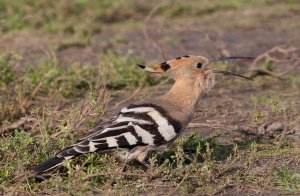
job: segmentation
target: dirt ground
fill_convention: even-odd
[[[262,61],[234,61],[225,65],[217,64],[217,68],[227,68],[255,78],[254,82],[226,76],[218,76],[216,85],[210,93],[200,100],[195,117],[187,129],[186,134],[197,132],[204,139],[214,138],[224,146],[229,146],[236,142],[243,147],[253,142],[261,144],[271,144],[276,146],[283,131],[288,128],[286,138],[294,152],[285,156],[277,157],[277,163],[290,161],[289,169],[299,175],[300,112],[300,36],[300,9],[293,8],[283,9],[273,3],[269,3],[274,6],[270,9],[264,7],[250,7],[237,10],[227,10],[214,13],[208,17],[186,16],[173,18],[162,15],[146,15],[141,20],[124,22],[113,24],[101,24],[101,32],[94,34],[88,43],[82,43],[76,36],[65,34],[46,34],[36,29],[29,29],[0,34],[0,53],[4,56],[10,53],[15,53],[22,57],[17,66],[22,67],[29,65],[39,66],[44,59],[55,58],[59,62],[59,66],[65,67],[70,63],[74,63],[105,66],[101,61],[100,55],[112,51],[121,56],[130,54],[143,63],[150,64],[159,63],[172,58],[189,54],[201,55],[206,57],[233,56],[250,56]],[[154,86],[144,86],[138,91],[131,89],[120,90],[113,92],[104,117],[108,118],[124,105],[148,97],[153,97],[163,93],[171,86],[172,82],[165,77],[161,84]],[[214,194],[221,195],[264,195],[299,194],[300,185],[295,186],[298,191],[290,193],[275,189],[263,190],[263,186],[255,187],[230,184]],[[274,156],[266,156],[255,159],[252,166],[257,172],[262,171],[263,175],[267,175],[267,171],[262,169],[272,162]],[[171,189],[164,188],[148,194],[163,194]],[[275,66],[271,69],[265,69],[269,61]],[[279,46],[277,51],[265,53]],[[195,195],[202,195],[201,193],[191,192]],[[270,54],[273,59],[269,58],[266,54]],[[153,183],[160,184],[155,179]],[[131,96],[133,92],[135,96]],[[115,107],[120,102],[122,103]]]

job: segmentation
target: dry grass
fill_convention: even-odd
[[[300,120],[294,117],[297,112],[289,109],[281,111],[273,111],[279,118],[283,114],[289,117],[283,123],[274,127],[272,123],[267,126],[261,123],[269,120],[257,112],[253,113],[252,123],[259,127],[230,125],[226,127],[224,123],[193,123],[189,127],[195,130],[207,127],[216,131],[224,128],[229,131],[241,132],[251,139],[227,144],[219,143],[217,135],[204,139],[200,137],[196,133],[177,140],[169,149],[162,154],[154,155],[150,160],[153,167],[153,171],[148,171],[137,163],[130,164],[122,174],[118,172],[124,163],[116,161],[114,154],[89,154],[65,163],[64,169],[55,173],[47,180],[40,182],[31,178],[24,182],[19,178],[28,172],[29,168],[46,159],[62,147],[72,143],[78,138],[86,133],[88,129],[106,120],[106,110],[109,99],[109,94],[118,95],[112,90],[107,89],[107,75],[116,73],[98,72],[99,68],[94,66],[80,66],[73,65],[68,69],[60,69],[59,67],[47,64],[33,71],[29,66],[21,71],[13,66],[11,59],[3,64],[7,77],[19,78],[3,84],[1,101],[15,101],[14,108],[7,104],[2,105],[2,111],[7,111],[7,107],[12,108],[15,114],[3,116],[1,144],[1,189],[2,193],[50,194],[66,193],[71,194],[121,193],[125,191],[138,194],[153,192],[160,194],[167,193],[171,195],[175,193],[181,194],[198,193],[205,195],[212,195],[227,192],[255,192],[260,194],[271,193],[278,191],[285,193],[298,193],[300,177],[296,170],[299,166],[299,155],[296,150],[294,136],[284,139],[288,132],[293,135],[292,131]],[[272,108],[281,98],[268,99],[251,97],[253,104],[265,102]],[[20,99],[7,99],[6,94],[16,92],[11,90],[22,84],[24,90],[17,92]],[[140,84],[144,84],[147,78],[141,78]],[[19,103],[25,103],[26,107],[20,108]],[[69,94],[60,89],[69,89]],[[278,132],[284,125],[284,132]],[[116,109],[117,102],[111,107]],[[119,60],[124,63],[128,60]]]
[[[4,0],[0,4],[0,30],[3,35],[17,37],[19,31],[44,33],[48,41],[41,54],[36,51],[39,61],[33,61],[18,49],[26,44],[22,42],[10,51],[0,51],[0,194],[20,194],[24,195],[55,194],[65,195],[76,194],[151,194],[160,195],[189,194],[200,195],[291,194],[298,195],[300,190],[299,123],[300,108],[299,95],[300,80],[299,75],[299,50],[295,47],[271,46],[254,61],[251,69],[240,67],[235,63],[213,65],[221,69],[229,69],[256,75],[255,81],[251,83],[234,79],[217,78],[219,82],[210,94],[201,100],[194,120],[187,130],[188,134],[179,139],[162,154],[153,154],[149,161],[153,167],[151,171],[136,163],[130,163],[122,173],[118,172],[125,164],[115,159],[115,154],[88,154],[66,162],[60,170],[53,173],[47,180],[29,179],[23,182],[22,178],[31,167],[50,157],[61,148],[70,144],[85,134],[93,127],[109,119],[120,107],[128,102],[157,96],[170,87],[170,81],[166,78],[148,76],[135,67],[135,63],[143,63],[137,56],[137,52],[155,53],[155,63],[162,61],[158,55],[165,57],[171,56],[173,50],[198,52],[212,47],[221,55],[234,54],[227,40],[223,40],[223,31],[216,39],[209,32],[195,27],[200,18],[206,24],[217,17],[222,21],[229,18],[231,13],[243,13],[252,17],[234,19],[232,23],[218,24],[223,27],[227,25],[233,28],[241,22],[246,27],[250,21],[253,28],[257,25],[256,20],[265,14],[270,18],[288,14],[293,15],[298,9],[297,2],[289,1],[285,3],[274,4],[267,1],[261,1],[259,7],[251,2],[232,0],[224,2],[202,1],[189,1],[185,3],[174,1],[169,1],[144,5],[144,1],[135,1],[131,4],[126,1],[96,1],[91,4],[87,1],[63,1],[56,3],[48,1],[23,1],[13,2]],[[190,40],[179,39],[186,35],[193,36],[196,31],[206,34],[211,45],[190,45]],[[117,29],[118,38],[109,39],[95,39],[107,27],[109,32]],[[80,54],[92,51],[100,65],[81,62],[86,60]],[[62,59],[64,55],[79,56],[80,62]],[[144,40],[135,40],[137,28]],[[255,37],[250,37],[251,41],[261,44],[261,40]],[[141,51],[131,51],[133,45],[138,45]],[[131,23],[144,25],[131,29]],[[168,43],[175,44],[174,49],[167,48]],[[158,29],[153,27],[158,20]],[[183,31],[180,24],[185,24]],[[54,43],[52,37],[58,38]]]

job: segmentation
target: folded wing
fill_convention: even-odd
[[[85,153],[110,150],[118,148],[122,148],[131,149],[137,146],[147,146],[145,145],[158,146],[163,145],[175,138],[178,134],[182,127],[180,123],[167,114],[167,112],[161,107],[154,104],[134,104],[122,109],[120,113],[111,120],[108,124],[100,126],[94,129],[92,133],[81,139],[74,144],[57,153],[56,156],[39,165],[33,169],[35,173],[42,173],[51,169],[63,163],[64,160],[70,159]]]

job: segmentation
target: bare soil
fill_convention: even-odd
[[[33,30],[0,35],[0,53],[5,54],[13,52],[22,56],[20,66],[37,65],[44,60],[53,57],[57,58],[61,66],[66,66],[71,62],[96,65],[101,64],[99,54],[109,51],[113,51],[121,55],[130,53],[145,63],[159,63],[167,59],[188,54],[194,54],[212,57],[227,55],[249,56],[256,57],[274,47],[288,44],[296,47],[300,47],[300,20],[299,13],[288,10],[278,13],[269,14],[260,9],[254,10],[244,10],[240,16],[246,17],[240,20],[232,11],[223,12],[203,21],[195,17],[187,17],[183,19],[171,19],[160,17],[155,17],[148,23],[105,25],[100,33],[94,35],[89,43],[80,43],[74,35],[48,35]],[[274,139],[274,134],[284,130],[287,123],[290,128],[294,128],[287,136],[293,138],[295,146],[299,145],[300,139],[299,129],[300,101],[300,88],[299,83],[300,65],[295,66],[295,61],[290,60],[278,63],[273,72],[279,74],[288,70],[282,79],[272,76],[258,75],[253,82],[237,78],[219,76],[217,79],[217,83],[211,92],[200,101],[193,121],[186,134],[196,131],[204,138],[216,137],[222,144],[230,144],[236,142],[247,144],[247,142]],[[112,98],[106,117],[108,117],[118,110],[122,105],[151,96],[155,96],[161,94],[169,88],[171,83],[167,81],[163,85],[151,87],[145,87],[140,90],[137,95],[111,111],[110,109],[121,100],[129,97],[133,90],[117,92]],[[229,187],[217,193],[223,195],[258,195],[259,193],[254,193],[252,188]],[[253,65],[248,61],[230,62],[233,70],[241,71],[248,75],[252,73],[251,70],[261,68],[257,65]],[[269,160],[257,160],[256,166],[264,166]],[[281,54],[274,53],[276,58],[282,59]],[[300,51],[292,54],[299,57]],[[284,111],[286,111],[287,119],[284,119]],[[295,171],[299,172],[299,168],[291,168]],[[229,24],[224,22],[229,20],[233,21]],[[271,191],[269,195],[278,194]],[[271,124],[274,128],[270,128]]]

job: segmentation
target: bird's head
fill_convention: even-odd
[[[159,74],[166,73],[171,73],[175,80],[181,79],[186,77],[190,79],[192,79],[196,77],[204,77],[208,74],[215,73],[221,73],[227,75],[231,75],[241,77],[243,78],[252,80],[252,79],[242,75],[236,73],[218,70],[209,69],[207,66],[213,62],[221,61],[225,61],[235,59],[254,59],[250,57],[223,57],[211,59],[206,58],[202,56],[190,55],[186,55],[181,57],[180,57],[166,61],[157,65],[150,67],[144,65],[138,64],[138,66],[148,72],[153,73]]]
[[[186,55],[181,57],[180,57],[166,61],[157,65],[150,67],[143,65],[138,64],[138,66],[148,72],[160,74],[165,73],[170,73],[176,81],[183,80],[197,83],[203,87],[209,90],[214,84],[214,73],[221,73],[225,75],[231,75],[240,77],[252,80],[252,79],[242,75],[236,73],[225,71],[209,69],[208,65],[214,62],[220,61],[224,61],[234,59],[254,59],[250,57],[222,57],[213,59],[209,59],[202,56],[190,55]]]

